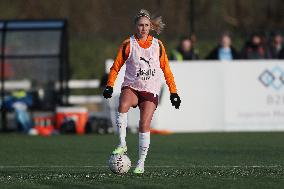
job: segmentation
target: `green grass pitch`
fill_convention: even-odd
[[[137,189],[152,188],[237,188],[283,188],[284,184],[284,133],[191,133],[193,134],[152,135],[150,149],[146,163],[145,174],[139,176],[132,173],[133,168],[125,175],[120,176],[112,173],[106,165],[110,153],[116,145],[117,139],[114,135],[88,135],[82,136],[66,135],[47,137],[36,137],[13,134],[0,134],[0,188],[78,188],[133,188]],[[137,159],[137,148],[138,136],[131,134],[127,135],[128,148],[128,154],[134,166]]]

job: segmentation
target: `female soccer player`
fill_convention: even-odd
[[[122,85],[117,116],[117,124],[120,143],[116,149],[111,154],[122,154],[127,152],[126,140],[127,114],[130,108],[138,106],[140,110],[139,133],[139,158],[134,173],[139,174],[144,173],[144,164],[150,144],[150,124],[155,110],[158,104],[158,96],[161,86],[161,71],[163,71],[165,79],[171,93],[170,98],[172,104],[177,109],[179,108],[181,101],[176,88],[173,75],[170,69],[165,49],[161,41],[148,34],[153,29],[158,35],[162,30],[164,26],[161,17],[152,20],[148,11],[142,9],[135,17],[134,21],[136,31],[134,35],[124,41],[119,49],[117,57],[110,71],[107,85],[103,93],[104,98],[111,98],[112,96],[114,83],[120,70],[124,63],[126,64],[126,68],[124,80]]]

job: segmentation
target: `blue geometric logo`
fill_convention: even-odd
[[[270,70],[267,69],[262,72],[258,78],[261,83],[266,87],[271,88],[277,91],[284,87],[284,71],[278,66],[276,66]]]

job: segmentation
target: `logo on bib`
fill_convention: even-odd
[[[149,68],[150,66],[150,62],[151,58],[147,61],[145,58],[141,57],[140,56],[140,60],[141,60],[148,64]]]
[[[141,60],[148,64],[148,69],[142,69],[141,66],[137,74],[137,77],[141,77],[142,80],[149,80],[150,78],[155,76],[156,71],[155,69],[151,69],[150,62],[151,58],[148,60],[144,59],[146,58],[140,57],[140,61]]]
[[[142,70],[144,69],[140,68],[137,74],[137,78],[138,77],[140,76],[142,80],[149,80],[150,78],[155,76],[156,71],[155,69],[151,69],[151,68],[147,70]]]

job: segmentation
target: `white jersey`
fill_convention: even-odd
[[[124,80],[122,86],[128,86],[136,90],[149,92],[158,95],[161,87],[161,71],[159,57],[159,44],[157,39],[153,37],[152,43],[150,47],[145,49],[140,47],[134,36],[130,36],[130,51],[128,59],[126,61],[126,68]]]

